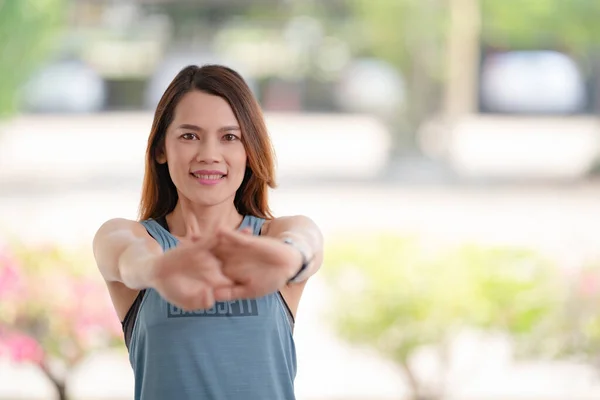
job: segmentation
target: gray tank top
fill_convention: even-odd
[[[129,358],[135,375],[135,400],[192,400],[293,400],[296,371],[296,356],[289,310],[279,291],[256,299],[244,299],[228,302],[219,302],[211,309],[186,312],[167,302],[154,289],[146,289],[134,304],[136,308],[130,331]],[[141,222],[152,237],[156,239],[165,251],[176,246],[179,241],[154,219]],[[245,216],[240,228],[252,227],[255,235],[259,235],[264,220],[251,216]]]

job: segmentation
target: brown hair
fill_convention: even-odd
[[[158,164],[156,157],[163,150],[166,132],[173,119],[176,106],[186,93],[196,90],[220,97],[227,101],[238,121],[243,134],[242,139],[247,155],[247,165],[243,182],[235,194],[234,205],[240,214],[269,219],[273,218],[268,203],[268,188],[276,186],[275,180],[274,153],[260,106],[243,78],[236,72],[230,68],[218,65],[206,65],[201,67],[190,65],[181,70],[169,85],[159,102],[155,114],[146,150],[145,171],[139,208],[139,216],[140,220],[161,218],[173,211],[178,201],[178,193],[169,173],[167,164]]]

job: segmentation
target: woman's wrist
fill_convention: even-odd
[[[282,238],[283,242],[288,245],[292,247],[297,255],[294,259],[292,272],[288,280],[288,284],[298,283],[304,280],[307,271],[312,260],[312,256],[308,255],[305,248],[308,246],[303,246],[301,242],[294,239],[288,236]]]

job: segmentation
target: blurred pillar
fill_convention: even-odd
[[[446,53],[446,61],[448,69],[444,103],[445,114],[452,119],[471,113],[476,112],[478,99],[478,84],[480,49],[480,34],[481,14],[479,0],[448,0],[450,13],[450,25]]]

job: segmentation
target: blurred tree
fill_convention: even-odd
[[[396,237],[380,235],[344,241],[329,246],[324,270],[333,298],[331,313],[337,332],[351,343],[370,346],[399,366],[404,373],[415,400],[443,398],[445,376],[440,376],[434,388],[425,384],[415,371],[414,356],[423,348],[436,349],[443,375],[449,373],[451,345],[456,336],[465,330],[472,329],[509,335],[514,341],[519,355],[544,354],[554,347],[556,337],[547,337],[548,327],[555,324],[561,302],[560,279],[553,266],[534,254],[524,250],[487,248],[468,246],[432,258],[432,248],[420,248],[417,242]]]
[[[66,8],[66,0],[33,0],[29,1],[17,0],[0,0],[0,118],[6,117],[17,111],[19,100],[19,90],[34,68],[40,64],[56,44],[56,35],[64,19]]]
[[[36,248],[26,247],[0,248],[0,357],[7,357],[17,363],[30,363],[38,367],[48,378],[53,385],[60,400],[69,399],[67,384],[69,372],[93,352],[115,346],[122,347],[122,331],[103,282],[100,277],[84,266],[94,262],[87,254],[61,250],[53,246]]]
[[[513,48],[544,48],[550,46],[581,55],[599,46],[600,25],[595,21],[600,13],[600,2],[596,0],[540,0],[523,2],[516,0],[348,0],[356,25],[350,24],[344,34],[353,45],[355,54],[374,56],[387,61],[399,69],[406,78],[408,101],[405,110],[398,110],[407,119],[402,141],[410,140],[417,128],[431,116],[441,111],[455,113],[473,112],[476,93],[477,70],[479,61],[476,47],[482,42],[490,46]],[[441,95],[447,83],[454,86],[443,105]],[[481,15],[481,20],[474,16],[473,11]]]
[[[393,123],[401,135],[398,139],[400,147],[413,146],[412,136],[421,122],[437,111],[440,105],[440,86],[443,76],[443,50],[447,23],[446,0],[349,0],[356,25],[347,27],[345,35],[353,46],[355,55],[373,56],[389,62],[401,71],[407,85],[407,102],[404,110],[398,110],[398,118]]]
[[[514,0],[497,1],[493,0],[481,0],[484,18],[482,22],[482,42],[487,46],[498,49],[508,48],[513,49],[554,49],[567,53],[576,59],[582,72],[589,77],[590,93],[593,104],[591,110],[600,113],[600,26],[597,22],[600,11],[600,2],[596,0],[541,0],[522,2]]]

